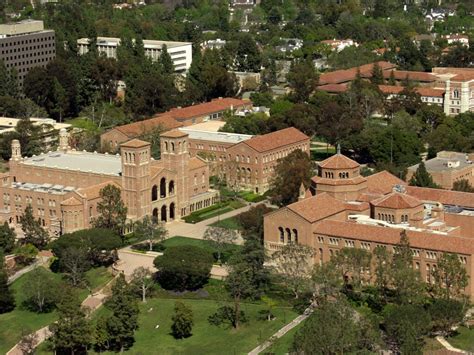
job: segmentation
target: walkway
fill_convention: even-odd
[[[276,332],[271,338],[248,353],[248,355],[258,355],[272,345],[274,340],[278,339],[282,337],[292,329],[309,317],[312,312],[312,308],[308,307],[303,314],[299,316]]]
[[[103,304],[105,300],[108,296],[108,291],[110,290],[110,286],[114,279],[112,279],[103,287],[98,291],[88,296],[82,303],[83,308],[87,309],[89,316],[99,308]],[[49,329],[49,325],[48,325],[36,331],[35,347],[37,347],[47,339],[52,336],[52,334]],[[6,355],[23,355],[23,352],[20,347],[18,342]]]
[[[454,353],[463,354],[467,354],[467,352],[457,348],[453,347],[445,338],[441,336],[437,336],[436,339],[436,340],[442,344],[444,348]]]

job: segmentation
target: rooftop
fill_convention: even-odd
[[[51,194],[63,195],[76,190],[75,188],[70,186],[56,185],[46,183],[42,184],[28,183],[17,182],[13,182],[11,186],[12,188],[22,190],[26,190]]]
[[[321,193],[312,197],[303,199],[303,200],[294,203],[287,206],[288,209],[294,212],[302,217],[311,223],[313,223],[343,211],[346,209],[346,204],[343,202],[338,200],[326,193]]]
[[[173,118],[169,116],[157,116],[152,118],[145,120],[132,123],[116,127],[111,130],[116,129],[130,138],[137,137],[156,128],[160,128],[164,130],[170,130],[182,126],[182,123],[178,122]]]
[[[386,194],[391,193],[395,185],[406,185],[406,182],[400,179],[387,171],[382,171],[366,177],[367,182],[368,192],[374,194]]]
[[[61,152],[51,152],[23,159],[22,164],[40,167],[54,168],[64,170],[76,170],[84,172],[88,172],[98,174],[117,176],[121,176],[121,157],[118,155],[113,155],[94,153],[73,151],[69,151],[65,153]]]
[[[413,208],[422,205],[422,202],[418,199],[412,196],[407,195],[402,193],[394,192],[371,202],[371,204],[377,207],[380,207],[394,209],[400,209]]]
[[[227,110],[232,110],[235,108],[239,108],[244,105],[251,104],[251,102],[234,98],[218,98],[211,101],[190,106],[181,108],[174,108],[160,115],[160,116],[165,115],[172,117],[178,121],[207,115]]]
[[[30,118],[30,121],[36,126],[51,125],[53,129],[59,130],[63,128],[70,128],[72,124],[64,123],[57,123],[54,119],[50,118]],[[18,118],[0,117],[0,134],[7,132],[14,131],[20,119]]]
[[[435,172],[453,170],[461,170],[467,167],[470,167],[474,169],[472,162],[468,160],[466,154],[460,153],[458,154],[454,154],[450,157],[436,157],[425,161],[424,163],[426,168],[428,172]],[[418,168],[419,164],[408,167],[409,171],[414,171]]]
[[[4,24],[0,24],[0,39],[3,35],[5,37],[25,34],[44,31],[44,26],[43,21],[37,20],[33,20],[30,19],[17,22]]]
[[[326,159],[319,163],[318,162],[319,167],[327,169],[352,169],[357,168],[361,165],[360,164],[342,154],[338,153]]]
[[[169,48],[177,47],[185,45],[190,45],[193,43],[189,42],[166,41],[154,40],[143,40],[144,48],[157,48],[161,49],[164,44]],[[108,37],[103,37],[99,36],[97,39],[97,45],[119,46],[120,42],[120,38]],[[88,45],[90,42],[90,38],[81,38],[76,41],[80,44],[84,44]]]
[[[355,79],[358,71],[360,72],[361,76],[371,76],[372,69],[373,67],[373,63],[355,67],[349,69],[333,71],[334,72],[328,72],[320,75],[319,82],[320,85],[331,84],[339,84],[351,81]],[[385,71],[389,69],[394,69],[396,65],[389,62],[383,61],[377,62],[382,70]]]
[[[290,127],[263,135],[254,137],[243,142],[246,144],[255,150],[259,152],[264,152],[276,149],[288,145],[307,140],[310,138],[294,127]]]
[[[447,190],[428,188],[419,187],[411,186],[406,186],[406,193],[423,201],[436,201],[441,203],[445,205],[456,206],[467,208],[474,208],[474,193],[462,192]]]
[[[235,144],[249,139],[253,137],[252,135],[238,134],[233,133],[219,132],[203,131],[194,129],[194,125],[193,128],[179,128],[180,131],[187,133],[190,139],[210,141],[217,142],[230,143]]]

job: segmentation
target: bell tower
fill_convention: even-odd
[[[122,195],[124,202],[128,209],[128,216],[133,220],[140,220],[145,216],[151,214],[151,205],[150,166],[151,156],[150,148],[151,144],[137,139],[134,139],[121,145],[122,177]]]
[[[22,157],[21,152],[21,146],[19,140],[15,140],[17,139],[11,141],[11,160],[16,161],[20,161]]]
[[[179,130],[173,130],[161,134],[160,138],[161,152],[161,158],[164,168],[176,172],[177,176],[176,181],[176,188],[178,207],[176,211],[178,216],[181,216],[188,213],[187,209],[189,204],[189,162],[190,156],[188,148],[188,134],[184,133]]]
[[[68,151],[70,149],[69,142],[69,134],[65,128],[62,128],[59,133],[59,142],[58,151],[64,152],[64,153]]]

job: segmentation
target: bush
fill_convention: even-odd
[[[160,284],[164,289],[180,291],[199,289],[205,285],[210,277],[210,273],[214,259],[211,252],[195,246],[187,245],[170,247],[165,250],[164,255],[155,258],[154,263],[158,270],[157,279]]]
[[[149,244],[147,243],[141,243],[139,244],[135,244],[131,246],[132,251],[133,250],[147,252],[149,251]],[[154,243],[152,249],[152,251],[157,252],[163,252],[166,248],[166,246],[161,243]]]

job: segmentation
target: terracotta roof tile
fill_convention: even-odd
[[[347,84],[326,84],[317,87],[317,90],[323,91],[331,93],[340,93],[345,92],[349,89],[348,88]]]
[[[474,193],[462,192],[447,190],[427,188],[411,186],[406,186],[406,193],[423,201],[437,201],[443,204],[463,207],[470,208],[474,208]]]
[[[189,169],[192,170],[205,167],[207,166],[207,163],[205,161],[198,157],[193,157],[189,159]]]
[[[100,190],[102,190],[105,186],[109,185],[113,185],[120,188],[122,187],[114,181],[107,181],[102,183],[85,188],[81,188],[77,190],[78,191],[76,192],[85,197],[89,200],[97,198],[100,196]]]
[[[116,129],[130,138],[134,138],[139,136],[156,128],[160,127],[164,130],[168,130],[184,126],[182,123],[176,121],[173,117],[165,115],[161,115],[149,119],[128,124],[113,128]]]
[[[381,196],[382,198],[382,194],[376,193],[360,193],[356,200],[362,202],[367,202],[367,203],[380,198]]]
[[[395,192],[389,194],[371,202],[371,204],[377,207],[381,207],[393,209],[398,209],[413,208],[422,205],[422,201],[412,196],[406,194]]]
[[[72,197],[69,198],[61,202],[61,205],[66,206],[73,206],[82,205],[82,202],[80,201],[76,198],[72,196]]]
[[[169,131],[165,132],[160,135],[162,137],[177,138],[184,137],[188,136],[188,134],[184,132],[177,129],[176,129]]]
[[[361,165],[360,164],[353,160],[347,157],[342,154],[336,154],[318,163],[319,167],[327,169],[352,169],[357,168]]]
[[[422,87],[417,87],[416,86],[415,91],[422,96],[429,97],[443,97],[445,90],[443,89],[437,89]],[[403,91],[404,87],[403,86],[389,85],[380,85],[378,86],[381,92],[385,94],[398,94]]]
[[[399,243],[402,229],[398,228],[366,225],[354,222],[343,222],[337,221],[325,220],[317,223],[313,229],[314,233],[330,236],[386,244],[395,245]],[[472,244],[472,239],[428,232],[407,230],[410,245],[415,248],[426,249],[436,251],[459,253],[469,255],[474,254],[474,247]]]
[[[345,203],[335,199],[326,193],[321,193],[312,197],[304,199],[300,201],[294,203],[287,206],[288,209],[294,212],[310,222],[313,223],[320,220],[341,212],[346,210]]]
[[[135,148],[139,148],[150,145],[150,143],[139,139],[137,139],[136,138],[121,144],[120,146],[123,147]]]
[[[291,144],[304,141],[309,139],[309,137],[297,129],[293,127],[287,128],[270,133],[264,135],[256,136],[243,142],[236,144],[245,144],[249,146],[255,150],[259,152],[264,152],[279,148]]]
[[[373,63],[369,64],[344,70],[339,70],[325,73],[320,75],[319,82],[320,85],[331,84],[339,84],[352,81],[356,78],[357,72],[359,69],[360,74],[365,77],[370,76],[372,71]],[[397,67],[390,62],[382,61],[377,62],[383,71]]]
[[[215,99],[209,102],[203,103],[181,108],[174,108],[168,111],[163,114],[172,117],[178,121],[186,120],[192,118],[206,115],[227,110],[239,108],[243,106],[251,104],[251,101],[242,100],[234,98],[218,98],[220,99]]]
[[[391,73],[393,72],[393,75],[395,79],[400,81],[404,80],[408,77],[409,80],[427,82],[433,82],[437,80],[436,76],[430,73],[425,72],[413,71],[392,70],[388,70],[383,72],[383,76],[387,79],[391,77]]]
[[[398,178],[389,172],[385,170],[366,177],[367,181],[368,192],[375,194],[386,194],[391,193],[395,185],[406,185],[406,182]]]

